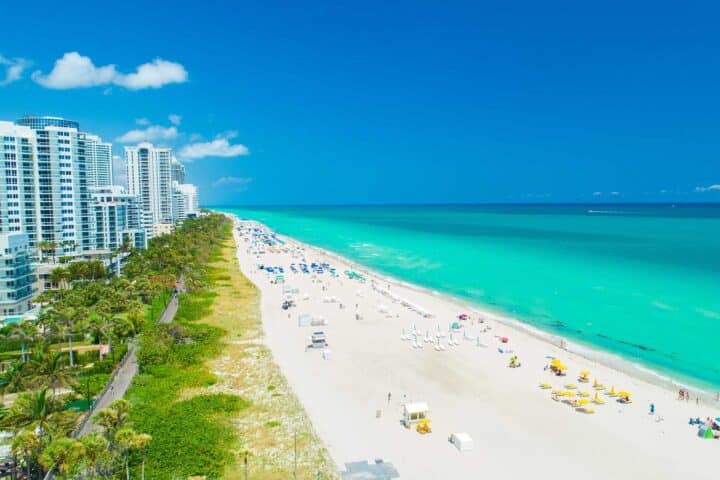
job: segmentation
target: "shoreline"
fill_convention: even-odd
[[[340,254],[277,232],[267,225],[252,219],[241,219],[235,214],[221,212],[235,220],[250,222],[275,233],[278,238],[301,245],[309,250],[318,252],[341,263],[346,264],[361,272],[395,286],[406,288],[421,294],[431,295],[455,306],[460,310],[474,311],[486,318],[502,324],[514,330],[518,330],[548,344],[548,347],[556,347],[590,362],[594,362],[639,380],[645,381],[675,394],[681,389],[691,392],[693,397],[711,405],[719,405],[713,391],[707,389],[711,385],[699,386],[690,378],[684,380],[671,378],[671,372],[656,371],[652,366],[633,361],[613,352],[605,350],[575,339],[568,339],[558,334],[537,327],[484,304],[464,299],[420,285],[414,284],[388,274],[376,270]]]
[[[375,459],[396,470],[402,478],[434,479],[475,477],[480,470],[487,475],[560,480],[582,477],[593,480],[643,478],[671,479],[680,478],[712,479],[714,472],[704,467],[717,455],[718,443],[697,438],[697,426],[688,426],[688,418],[720,417],[719,405],[678,400],[677,393],[640,377],[571,352],[525,328],[499,321],[497,314],[487,312],[479,318],[470,303],[375,272],[367,274],[365,282],[343,276],[342,271],[372,272],[361,264],[272,231],[261,222],[233,217],[238,261],[241,271],[261,292],[261,315],[268,346],[336,465],[350,472],[359,464],[372,466]],[[423,435],[400,424],[404,406],[415,402],[429,405],[433,434]],[[451,433],[468,432],[475,447],[459,453],[447,440]],[[329,342],[322,351],[306,348],[311,333],[321,329]],[[291,271],[290,264],[329,263],[336,271]],[[567,376],[556,376],[547,367],[550,358],[560,358],[568,367]],[[447,323],[465,311],[471,315],[454,335]],[[281,281],[259,265],[285,267]],[[590,383],[572,385],[583,370],[589,370]],[[307,316],[323,319],[319,328],[300,321]],[[615,392],[629,391],[632,402],[619,402]],[[297,303],[292,309],[281,309],[279,305],[289,296]],[[568,400],[549,393],[563,389],[572,391]],[[593,378],[607,387],[593,388]],[[522,368],[508,368],[519,359]],[[267,241],[271,231],[277,241]]]

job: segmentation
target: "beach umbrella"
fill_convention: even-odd
[[[715,437],[711,428],[705,425],[704,425],[700,427],[698,431],[698,435],[702,438],[707,439],[712,439]]]
[[[585,370],[583,371],[582,371],[578,374],[582,377],[589,377],[590,373],[589,371]]]
[[[588,405],[590,402],[590,400],[585,398],[582,398],[577,401],[577,405],[582,406]]]
[[[623,397],[630,397],[631,395],[631,393],[626,391],[620,391],[619,393],[618,391],[618,396]]]
[[[563,394],[563,396],[569,397],[571,398],[576,396],[575,392],[569,391],[565,391]]]

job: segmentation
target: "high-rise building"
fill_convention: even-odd
[[[39,214],[39,206],[36,201],[36,170],[35,159],[37,154],[36,147],[35,133],[31,128],[2,121],[0,125],[0,159],[4,168],[0,168],[0,233],[9,233],[25,231],[34,241],[37,235],[37,218]]]
[[[147,231],[151,234],[155,225],[172,225],[174,221],[173,212],[172,173],[171,174],[172,148],[155,147],[150,142],[143,142],[133,147],[125,147],[125,154],[127,165],[128,192],[139,197],[140,207],[149,214],[145,219],[151,223],[145,225]]]
[[[106,250],[113,251],[120,248],[127,239],[130,247],[140,249],[145,248],[147,244],[145,230],[142,223],[141,211],[137,196],[126,193],[122,186],[106,186],[91,188],[91,199],[90,207],[94,218],[91,239],[91,246],[93,250],[101,251]]]
[[[54,245],[57,254],[72,254],[91,249],[91,219],[89,205],[90,197],[88,188],[111,183],[111,145],[103,142],[99,137],[81,132],[77,122],[57,117],[41,116],[25,116],[15,122],[18,134],[15,138],[15,147],[21,146],[22,175],[22,184],[18,196],[22,195],[23,216],[20,220],[20,230],[27,233],[30,247],[38,247],[42,241],[47,245]],[[28,137],[26,127],[33,133]],[[5,125],[2,129],[7,131],[11,128]],[[8,222],[15,218],[9,214]],[[13,137],[9,134],[2,137]]]
[[[185,184],[185,166],[181,163],[175,158],[173,156],[171,165],[172,181],[180,184]]]
[[[7,316],[22,314],[31,309],[31,298],[34,292],[33,286],[34,276],[29,252],[30,248],[27,233],[2,233],[0,237],[0,315]]]
[[[191,184],[180,184],[176,182],[173,182],[173,215],[176,220],[182,220],[191,217],[197,216],[199,209],[197,187]]]
[[[98,136],[83,133],[79,134],[81,148],[84,148],[88,159],[87,169],[88,175],[88,188],[109,186],[113,184],[112,171],[112,143],[103,142]]]

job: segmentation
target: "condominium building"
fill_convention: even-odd
[[[139,197],[140,207],[149,214],[146,220],[151,223],[145,225],[147,231],[152,235],[153,225],[164,224],[172,225],[174,220],[173,215],[172,170],[172,148],[156,147],[148,142],[142,142],[136,146],[130,147],[125,147],[125,154],[127,165],[128,192]]]
[[[141,210],[137,196],[126,193],[122,186],[107,186],[103,187],[95,187],[90,190],[92,199],[90,205],[93,216],[91,242],[92,249],[98,251],[106,250],[111,251],[117,250],[127,240],[131,248],[143,249],[147,246],[146,234],[142,222]]]
[[[99,137],[81,132],[77,122],[57,117],[41,116],[25,116],[15,122],[18,129],[15,144],[22,146],[22,190],[24,215],[20,222],[21,231],[27,232],[30,247],[38,247],[43,241],[45,245],[54,245],[58,254],[73,254],[91,249],[90,187],[105,185],[111,183],[111,145],[102,141]],[[22,142],[28,132],[24,129],[29,129],[34,142]],[[34,209],[35,214],[31,217],[29,211]],[[6,181],[6,188],[14,185]],[[9,130],[4,125],[0,130]],[[8,216],[8,222],[14,217]]]
[[[185,184],[185,166],[181,163],[175,158],[172,158],[171,171],[172,181],[181,184]]]
[[[27,233],[2,233],[0,237],[0,315],[5,316],[21,315],[32,308],[31,299],[34,292],[33,286],[34,276],[29,253],[30,248]]]
[[[2,121],[0,125],[0,156],[3,168],[0,168],[0,234],[24,231],[34,241],[37,236],[39,206],[36,201],[36,186],[37,168],[35,160],[37,154],[35,135],[34,131],[28,127],[15,125],[14,123]]]
[[[199,212],[197,186],[190,184],[180,184],[176,182],[173,182],[173,215],[176,220],[183,220],[187,218],[196,216]]]
[[[89,188],[110,186],[113,184],[112,171],[112,144],[102,141],[100,137],[80,132],[79,137],[81,148],[84,147],[88,160],[87,164],[88,184]]]

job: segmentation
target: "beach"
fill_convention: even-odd
[[[263,225],[235,220],[240,269],[261,291],[261,313],[268,346],[341,471],[346,463],[382,460],[395,468],[402,479],[474,478],[487,475],[545,478],[710,478],[716,476],[711,465],[720,451],[720,441],[697,438],[697,427],[688,425],[688,418],[720,417],[719,404],[706,400],[678,401],[678,392],[573,353],[533,333],[498,320],[493,313],[376,274],[341,258],[283,236],[276,245],[258,245],[253,239],[251,227],[265,231]],[[581,413],[571,406],[551,398],[551,391],[571,382],[594,397],[592,383],[578,383],[579,372],[586,370],[607,388],[596,392],[606,404],[590,405],[596,413]],[[403,404],[426,401],[430,410],[432,433],[422,435],[401,425]],[[465,431],[473,440],[473,449],[461,452],[448,442],[449,435]],[[330,264],[336,273],[292,272],[291,264]],[[312,332],[322,330],[327,336],[327,352],[305,348]],[[604,393],[612,388],[631,392],[632,404],[622,404]],[[558,377],[545,367],[556,357],[568,367],[566,376]],[[298,326],[299,315],[325,318],[327,326]],[[289,294],[296,305],[285,310],[280,307]],[[283,267],[282,277],[259,266]],[[415,348],[411,331],[417,330],[422,348]],[[509,368],[510,358],[516,354],[521,367]],[[357,272],[362,278],[348,278],[345,271]],[[540,383],[549,383],[553,389],[540,389]],[[450,323],[460,326],[451,336]],[[462,313],[469,315],[467,320],[457,319]],[[423,341],[428,334],[434,342]]]

